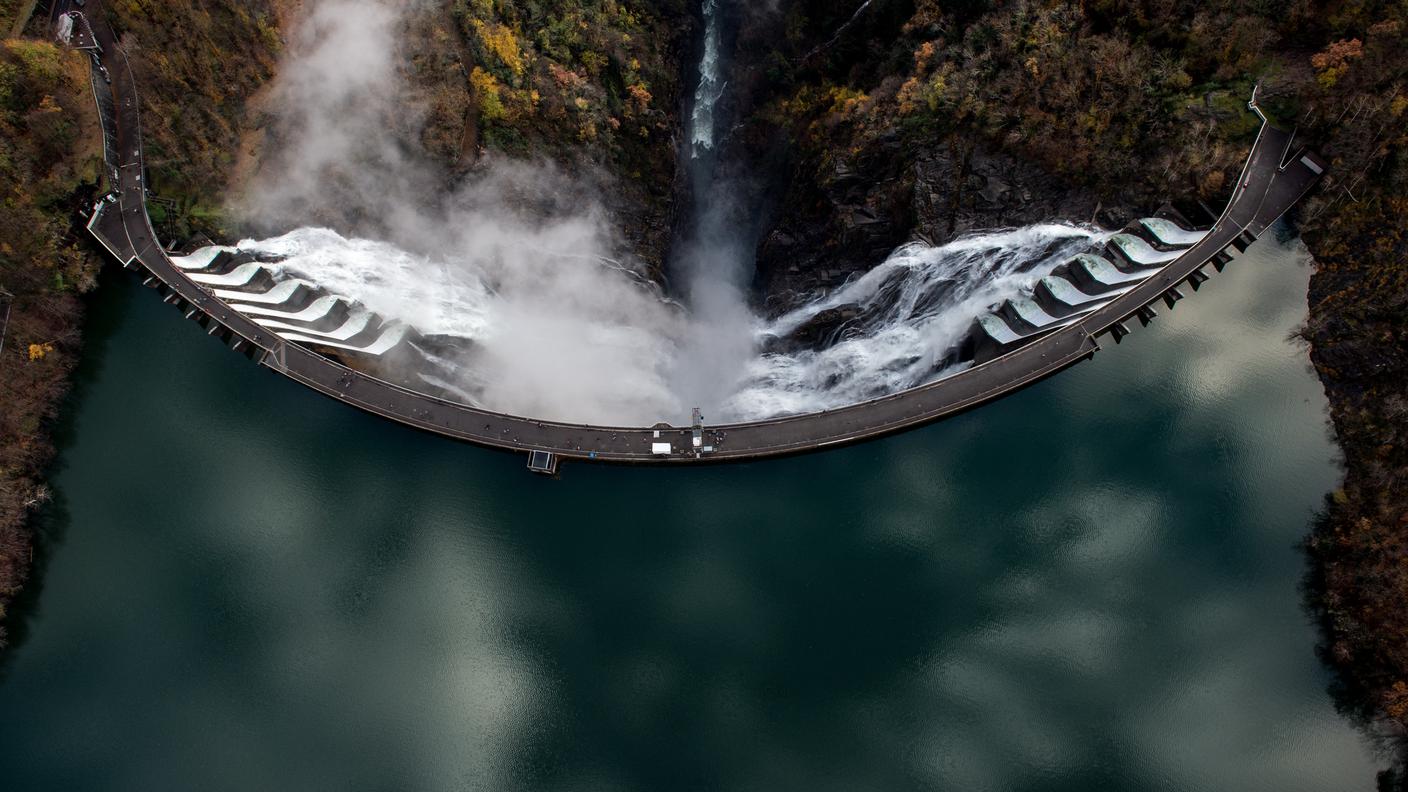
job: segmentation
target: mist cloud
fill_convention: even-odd
[[[679,311],[636,276],[594,184],[548,163],[491,159],[460,184],[450,183],[415,147],[421,118],[403,73],[399,31],[424,4],[386,0],[321,0],[299,28],[273,87],[271,151],[238,208],[251,226],[288,232],[277,238],[240,245],[288,256],[281,268],[362,302],[369,310],[407,322],[424,334],[461,336],[471,341],[447,363],[456,386],[487,408],[547,418],[633,423],[683,419],[688,413],[666,382],[685,323]],[[288,231],[294,224],[324,226]]]
[[[992,275],[984,260],[1000,260],[1021,275],[1026,237],[1002,239],[992,253],[974,257],[962,243],[937,250],[914,244],[895,252],[884,271],[904,282],[855,297],[866,316],[850,329],[866,331],[830,348],[757,353],[762,339],[786,335],[837,301],[824,295],[769,323],[753,313],[747,298],[753,263],[753,210],[740,204],[739,168],[718,168],[712,148],[690,166],[696,208],[672,263],[687,312],[642,276],[602,198],[602,174],[489,156],[467,176],[454,178],[422,152],[419,138],[428,113],[407,75],[415,14],[448,12],[443,3],[417,0],[316,0],[295,32],[272,88],[265,156],[235,210],[250,228],[275,236],[240,247],[277,254],[285,276],[305,278],[390,320],[404,321],[426,337],[425,344],[397,357],[395,379],[426,385],[476,406],[525,416],[613,425],[683,424],[696,405],[714,422],[824,409],[927,382],[983,304],[1019,292],[1044,272],[1005,278],[990,290],[956,289],[968,304],[926,298],[921,322],[894,301],[950,292],[949,282],[977,283]]]

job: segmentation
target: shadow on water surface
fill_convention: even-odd
[[[108,343],[128,313],[134,288],[126,273],[110,263],[99,272],[98,287],[84,298],[81,357],[70,377],[70,384],[56,419],[50,428],[50,440],[56,452],[44,475],[44,481],[53,480],[64,468],[66,451],[74,442],[77,434],[76,419],[81,411],[89,389],[104,367]],[[41,599],[47,558],[64,540],[70,521],[66,493],[51,486],[49,500],[30,515],[34,553],[28,576],[18,595],[10,602],[5,619],[7,646],[0,653],[0,683],[4,682],[10,658],[22,647],[29,633]]]
[[[1376,783],[1380,792],[1408,792],[1408,735],[1394,729],[1380,720],[1374,693],[1365,686],[1352,667],[1352,657],[1337,658],[1334,643],[1333,615],[1326,606],[1327,592],[1323,561],[1317,557],[1312,541],[1308,540],[1299,545],[1306,565],[1301,587],[1304,609],[1317,628],[1316,655],[1331,675],[1326,691],[1338,713],[1358,728],[1374,746],[1381,758],[1392,765],[1379,773]],[[1316,515],[1310,530],[1311,535],[1333,536],[1330,518],[1331,498],[1327,495],[1324,506]]]

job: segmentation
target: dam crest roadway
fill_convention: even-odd
[[[139,94],[128,58],[105,23],[102,0],[89,0],[81,9],[69,0],[57,0],[51,12],[52,29],[70,46],[88,52],[110,191],[95,204],[87,228],[107,251],[189,319],[253,361],[335,399],[381,417],[476,445],[526,454],[535,472],[554,472],[560,460],[676,465],[748,460],[813,451],[883,436],[943,419],[1011,393],[1094,356],[1102,336],[1122,341],[1136,320],[1146,326],[1157,314],[1156,303],[1170,306],[1208,280],[1208,267],[1220,271],[1303,197],[1321,177],[1327,165],[1315,154],[1293,145],[1293,135],[1271,124],[1256,105],[1255,92],[1248,105],[1262,122],[1227,206],[1209,229],[1194,229],[1169,218],[1148,218],[1113,236],[1100,255],[1080,255],[1039,280],[1031,295],[1011,299],[975,321],[964,350],[974,364],[936,381],[836,409],[741,423],[705,426],[696,410],[693,426],[614,427],[540,420],[481,409],[379,379],[320,353],[379,356],[401,344],[413,330],[306,282],[275,279],[257,258],[229,249],[198,256],[172,258],[161,246],[148,214]]]

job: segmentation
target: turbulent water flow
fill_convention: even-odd
[[[332,218],[377,217],[387,242],[308,227],[238,246],[260,260],[211,276],[236,308],[288,337],[374,358],[380,374],[477,407],[547,419],[621,425],[683,422],[699,406],[714,423],[823,409],[891,393],[943,375],[977,313],[1024,289],[1063,259],[1096,243],[1099,233],[1070,225],[1044,225],[972,236],[938,247],[907,244],[870,272],[771,321],[754,315],[748,300],[756,241],[745,220],[759,214],[754,191],[732,183],[718,161],[719,103],[726,89],[726,7],[721,0],[700,0],[704,31],[689,125],[680,155],[689,160],[690,211],[669,268],[684,306],[666,297],[631,265],[612,262],[621,245],[604,208],[590,196],[543,216],[520,210],[522,196],[578,194],[581,186],[549,167],[499,161],[442,196],[435,181],[409,177],[401,142],[385,128],[404,87],[391,59],[370,61],[350,75],[337,65],[358,53],[392,51],[402,5],[389,0],[324,0],[280,74],[276,93],[288,123],[288,163],[251,188],[248,198],[263,220],[306,217],[304,209],[337,203]],[[186,268],[204,268],[215,254],[207,250],[185,260]],[[328,185],[355,185],[332,194]]]
[[[705,23],[703,51],[699,66],[699,77],[695,92],[691,116],[691,129],[692,155],[697,157],[714,147],[715,118],[714,110],[726,87],[721,74],[721,39],[718,0],[703,0],[702,13]]]
[[[681,367],[698,367],[702,377],[715,376],[707,361],[693,358],[690,337],[714,331],[711,321],[695,319],[622,272],[592,263],[594,288],[607,292],[586,303],[556,297],[529,299],[472,260],[432,259],[382,242],[347,238],[326,229],[302,229],[269,240],[241,242],[240,249],[282,259],[268,265],[278,279],[303,278],[389,319],[406,321],[422,334],[462,339],[469,352],[458,358],[424,352],[418,378],[453,397],[496,410],[579,421],[646,424],[661,420],[678,421],[697,400],[695,393],[678,391],[668,373]],[[1060,262],[1100,245],[1108,235],[1092,228],[1063,224],[1044,224],[967,236],[938,247],[915,242],[898,249],[873,270],[770,321],[753,318],[750,333],[756,352],[748,358],[741,384],[730,390],[710,420],[746,420],[832,408],[909,388],[957,370],[952,354],[977,314],[1007,298],[1023,293]],[[556,258],[565,279],[585,263],[565,256]],[[598,369],[601,377],[584,377],[582,371]],[[612,310],[625,300],[631,310]]]
[[[916,242],[897,249],[885,262],[840,288],[759,327],[759,346],[793,339],[794,350],[760,355],[752,361],[744,385],[728,402],[724,410],[735,419],[755,419],[834,408],[908,389],[959,369],[952,355],[978,313],[1008,298],[1029,292],[1036,280],[1070,257],[1097,247],[1108,235],[1092,228],[1063,224],[1040,224],[1017,229],[970,235],[937,248]],[[823,324],[820,338],[811,332],[798,339],[798,333],[828,313],[847,317],[836,325]]]

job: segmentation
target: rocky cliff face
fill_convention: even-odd
[[[95,189],[101,140],[91,113],[85,62],[45,42],[11,39],[0,43],[0,202],[5,207],[0,213],[0,622],[29,570],[33,540],[25,518],[49,499],[42,475],[53,453],[47,434],[79,355],[81,304],[78,294],[94,286],[100,258],[80,245],[71,217]],[[0,623],[0,649],[6,644],[6,625]]]

